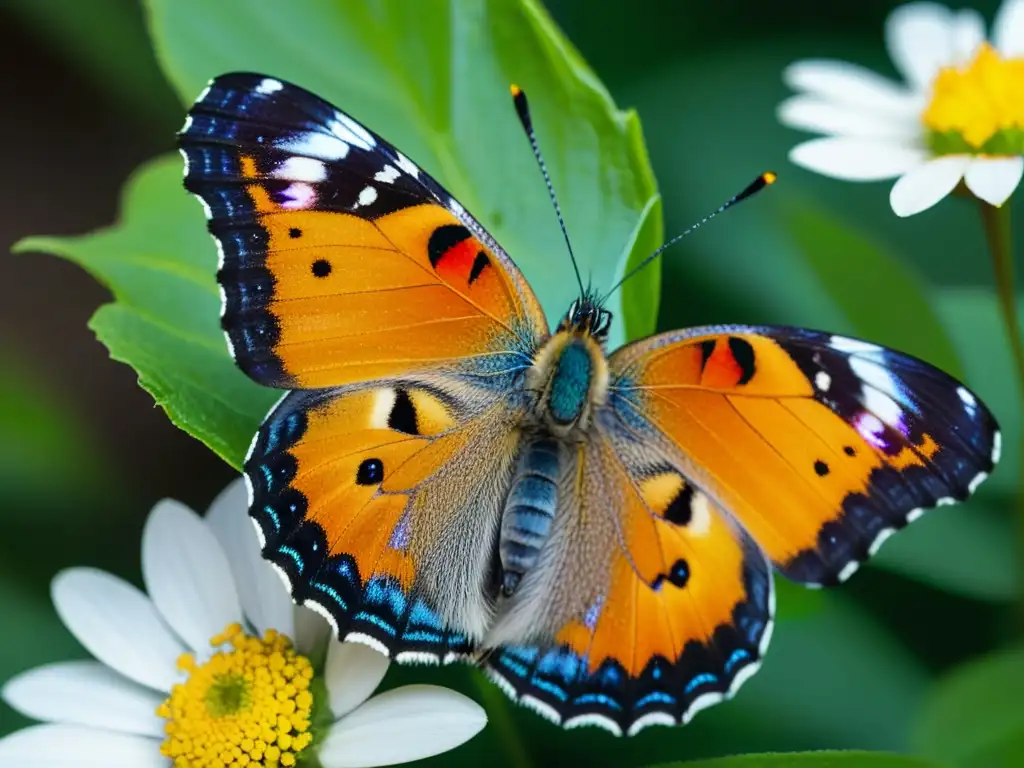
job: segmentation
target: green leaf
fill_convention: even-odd
[[[557,190],[584,281],[592,280],[596,289],[607,289],[629,258],[634,262],[649,254],[662,235],[654,182],[636,114],[617,110],[605,88],[536,0],[427,0],[414,3],[364,3],[311,0],[301,3],[252,3],[247,0],[146,0],[159,61],[184,102],[191,103],[212,76],[234,70],[263,72],[302,85],[342,108],[385,137],[442,182],[492,232],[524,272],[553,323],[559,319],[578,290],[544,185],[511,104],[507,86],[516,82],[529,94],[538,138]],[[618,317],[611,342],[651,332],[659,298],[657,272],[654,267],[628,283],[609,305]]]
[[[110,288],[117,303],[100,308],[90,325],[115,359],[131,364],[139,375],[139,381],[176,424],[198,438],[238,468],[257,425],[277,395],[249,381],[231,362],[218,322],[219,300],[214,280],[216,257],[200,210],[181,189],[181,160],[176,155],[142,166],[126,186],[120,224],[87,236],[66,238],[31,237],[16,245],[15,251],[46,251],[77,263]]]
[[[1024,749],[1024,704],[1021,699],[1024,688],[1024,649],[1013,649],[977,660],[959,668],[937,683],[928,698],[913,732],[913,740],[918,752],[964,768],[1000,768],[1020,765]]]
[[[514,114],[507,86],[513,80],[529,90],[540,140],[557,187],[584,277],[601,289],[656,248],[661,239],[661,210],[635,113],[618,111],[593,73],[533,0],[494,0],[486,4],[436,1],[389,5],[378,13],[363,4],[314,0],[300,4],[150,0],[150,26],[160,60],[183,100],[189,104],[210,77],[234,69],[261,70],[296,82],[337,103],[385,135],[441,179],[489,227],[517,261],[553,319],[564,312],[575,292],[572,268],[538,170]],[[219,330],[215,251],[198,205],[181,187],[179,159],[157,161],[139,170],[126,191],[120,224],[92,235],[73,238],[28,238],[16,249],[48,251],[81,264],[113,291],[117,303],[100,311],[91,324],[113,357],[136,368],[142,385],[178,424],[238,468],[250,439],[276,395],[249,383],[232,365]],[[618,316],[612,340],[650,333],[657,314],[660,274],[653,265],[610,300]]]
[[[791,765],[795,768],[890,768],[939,768],[941,764],[915,757],[879,752],[857,751],[829,751],[746,755],[680,763],[664,764],[657,768],[668,768],[676,766],[688,768],[787,768]]]
[[[935,768],[939,768],[941,764],[910,756],[878,752],[858,751],[816,751],[814,752],[747,755],[689,762],[662,764],[659,768],[751,768],[843,768]]]
[[[957,377],[961,376],[961,366],[955,350],[933,307],[922,280],[895,255],[860,231],[807,201],[789,196],[780,205],[782,223],[809,267],[813,270],[823,288],[843,312],[856,334],[870,340],[919,357]]]

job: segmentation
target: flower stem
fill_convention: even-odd
[[[992,261],[1000,308],[1016,368],[1022,410],[1024,414],[1024,340],[1022,336],[1017,304],[1011,232],[1011,219],[1009,202],[998,208],[979,200],[980,209]],[[1024,632],[1024,436],[1022,436],[1021,465],[1018,469],[1017,513],[1019,522],[1017,563],[1021,600],[1020,628]]]

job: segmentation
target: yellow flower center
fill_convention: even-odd
[[[936,154],[964,154],[1015,155],[1024,154],[1024,58],[1004,59],[987,43],[983,43],[972,61],[964,67],[947,67],[940,70],[933,83],[931,101],[921,117],[928,131],[931,147]]]
[[[167,721],[161,753],[172,760],[175,768],[224,768],[228,765],[273,768],[296,765],[297,755],[313,741],[310,730],[313,698],[310,688],[314,671],[308,659],[295,652],[288,638],[271,630],[261,639],[248,636],[237,623],[210,640],[213,647],[228,645],[229,649],[217,651],[206,663],[198,664],[192,654],[185,654],[178,661],[179,668],[189,674],[186,682],[174,686],[169,697],[156,712]]]

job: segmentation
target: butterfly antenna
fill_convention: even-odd
[[[539,146],[534,129],[525,92],[513,83],[510,88],[518,117],[527,136],[543,177],[561,229],[568,250],[580,291],[581,299],[587,295],[583,285],[577,262],[575,258],[558,200]]]
[[[667,249],[718,215],[742,201],[750,197],[776,181],[777,176],[774,172],[766,171],[759,176],[744,189],[710,213],[665,243],[630,271],[611,288],[601,301],[603,305],[617,289],[629,279],[638,273]]]

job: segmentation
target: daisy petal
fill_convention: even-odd
[[[293,602],[280,577],[262,557],[257,536],[248,512],[247,492],[243,479],[239,478],[231,483],[212,503],[206,515],[206,523],[213,532],[227,556],[244,612],[261,636],[267,629],[274,629],[294,640],[296,636],[293,614]]]
[[[324,676],[330,699],[330,708],[336,718],[349,713],[368,698],[379,685],[389,666],[389,659],[379,652],[361,643],[332,641],[328,649]]]
[[[921,212],[933,206],[945,197],[957,186],[971,162],[971,157],[956,155],[933,159],[911,170],[900,178],[894,185],[890,193],[890,203],[893,210],[898,216],[905,217]]]
[[[161,614],[182,639],[198,653],[210,651],[209,639],[220,633],[229,624],[242,621],[241,607],[226,556],[212,533],[192,510],[176,501],[164,500],[156,505],[147,519],[142,539],[142,568],[147,590]]]
[[[124,678],[98,662],[88,661],[71,661],[50,664],[27,671],[9,680],[0,692],[4,701],[19,712],[33,719],[86,726],[132,734],[162,738],[164,734],[163,721],[154,714],[163,697]]]
[[[121,674],[147,687],[166,692],[180,679],[176,669],[176,660],[185,649],[163,622],[150,600],[134,586],[100,570],[88,568],[73,568],[61,572],[53,580],[51,591],[56,610],[66,627],[94,657]]]
[[[447,689],[429,685],[411,685],[387,692],[373,698],[331,727],[320,748],[319,757],[324,768],[364,768],[408,762],[443,753],[469,740],[486,725],[486,714],[480,706],[463,695]]]
[[[953,38],[954,14],[944,6],[929,2],[914,2],[896,8],[886,19],[885,39],[890,56],[897,68],[915,90],[926,91],[940,68],[954,62]]]
[[[952,36],[953,63],[960,64],[965,64],[971,61],[985,38],[985,30],[984,21],[980,13],[973,9],[964,9],[957,12],[954,17]]]
[[[832,60],[805,60],[793,63],[784,70],[783,78],[790,87],[838,104],[897,118],[916,119],[925,104],[924,94],[915,93],[865,68],[847,62]]]
[[[1019,57],[1024,55],[1024,0],[1004,0],[995,18],[992,35],[993,43],[1000,54],[1006,58]]]
[[[892,139],[902,143],[912,143],[920,134],[920,126],[916,121],[896,119],[833,103],[814,96],[796,95],[779,104],[777,115],[780,122],[791,127],[831,135],[876,139]]]
[[[159,742],[153,739],[72,725],[37,725],[17,731],[0,740],[0,765],[21,768],[170,768],[170,761],[159,754]]]
[[[967,169],[964,180],[969,190],[979,198],[995,206],[1001,206],[1016,189],[1024,173],[1024,158],[1014,157],[987,158],[983,157],[975,158]]]
[[[315,656],[319,658],[332,635],[331,629],[324,617],[309,608],[296,605],[293,611],[295,629],[294,642],[295,647],[298,652],[308,657]]]
[[[892,178],[904,173],[925,161],[928,156],[924,150],[889,142],[846,137],[838,138],[829,137],[810,140],[795,146],[790,152],[789,158],[794,164],[834,178],[857,181],[871,181]]]

